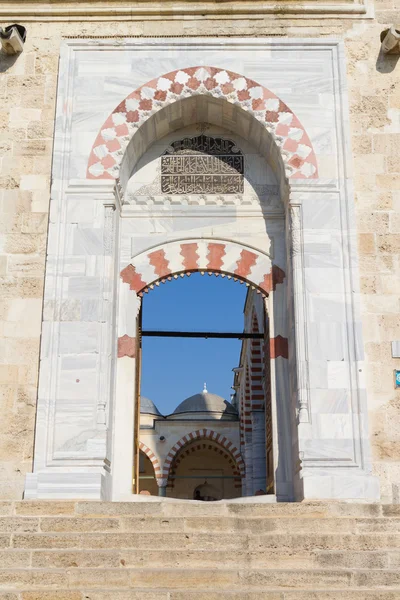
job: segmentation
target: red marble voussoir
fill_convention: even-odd
[[[223,258],[225,254],[225,248],[226,248],[225,244],[215,243],[210,242],[208,245],[208,253],[207,258],[208,260],[207,269],[219,271],[223,265]]]
[[[272,291],[276,291],[276,285],[283,283],[286,275],[284,271],[274,264],[271,269],[270,273],[265,275],[263,281],[259,285],[259,287],[269,294]]]
[[[154,99],[160,101],[165,101],[167,96],[167,91],[163,90],[158,90],[155,92]]]
[[[138,292],[142,290],[147,284],[142,279],[140,273],[137,273],[135,268],[133,265],[129,265],[120,272],[120,276],[123,282],[129,284],[131,290]]]
[[[136,355],[136,339],[125,334],[125,335],[118,338],[118,342],[117,353],[118,358],[127,357],[134,358]]]
[[[272,359],[280,357],[287,359],[288,357],[288,339],[279,335],[274,338],[270,338],[270,358]]]
[[[126,121],[129,123],[135,123],[139,121],[140,115],[139,117],[139,113],[136,109],[135,111],[131,111],[127,112],[126,117]]]
[[[266,111],[266,116],[265,118],[267,122],[274,123],[278,122],[279,116],[277,112],[273,111]]]
[[[216,88],[217,86],[218,85],[216,80],[212,77],[210,77],[204,81],[204,85],[208,91]]]
[[[252,106],[253,110],[258,111],[263,110],[265,105],[264,100],[265,99],[256,99],[252,101]]]
[[[170,91],[174,94],[179,95],[180,95],[184,87],[183,84],[182,84],[175,82],[171,85]]]
[[[161,249],[148,254],[149,262],[154,268],[155,272],[159,277],[163,277],[167,275],[171,274],[171,270],[169,268],[169,262],[165,256],[165,250]]]
[[[125,136],[127,136],[129,132],[128,128],[126,124],[126,122],[115,127],[115,131],[116,131],[118,137]]]
[[[238,99],[241,103],[250,99],[250,95],[248,91],[249,90],[241,90],[237,92]]]
[[[107,150],[108,148],[109,152],[115,152],[119,150],[121,146],[119,141],[118,139],[114,139],[106,142]]]
[[[189,77],[191,78],[187,81],[186,86],[190,89],[195,91],[196,90],[199,88],[201,82],[196,78],[194,77]],[[183,90],[183,85],[182,88]]]
[[[225,84],[221,85],[221,89],[224,94],[226,95],[230,94],[235,91],[233,90],[235,89],[233,85],[230,83]]]
[[[139,104],[139,109],[147,111],[152,109],[152,107],[153,103],[151,99],[142,99]]]
[[[199,256],[197,253],[198,247],[198,243],[185,243],[180,245],[181,249],[180,253],[183,258],[183,267],[188,270],[193,270],[198,268],[198,264]]]
[[[243,249],[241,252],[241,257],[237,263],[237,267],[234,273],[242,277],[247,277],[250,273],[252,267],[256,264],[257,258],[256,254],[247,250]]]
[[[304,160],[297,156],[295,156],[291,158],[289,162],[290,165],[297,169],[301,167],[301,166],[304,162]]]
[[[101,162],[105,169],[110,168],[116,164],[116,162],[112,155],[110,153],[103,158]]]

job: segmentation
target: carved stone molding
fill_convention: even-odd
[[[308,423],[310,419],[309,392],[308,369],[308,357],[306,331],[305,291],[303,278],[304,268],[303,251],[302,228],[302,214],[300,205],[290,205],[289,209],[290,219],[291,245],[290,249],[292,266],[294,301],[295,335],[297,388],[297,413],[299,423]]]
[[[20,3],[17,8],[13,2],[5,2],[0,8],[0,15],[9,19],[22,18],[26,21],[34,21],[38,19],[46,21],[56,21],[67,18],[71,21],[80,21],[91,18],[98,20],[113,19],[134,21],[153,20],[161,17],[165,20],[176,19],[177,13],[184,17],[192,17],[208,15],[214,17],[228,15],[230,19],[259,18],[263,15],[279,14],[280,19],[290,19],[295,15],[313,19],[330,18],[336,15],[341,15],[354,18],[355,16],[364,17],[368,16],[368,3],[354,1],[346,3],[341,0],[333,0],[328,4],[320,4],[314,0],[310,0],[307,4],[287,3],[283,12],[279,3],[266,2],[262,0],[258,0],[251,3],[235,2],[212,3],[206,2],[194,3],[190,2],[180,3],[179,12],[172,2],[167,4],[148,2],[134,5],[112,0],[106,7],[102,3],[88,2],[78,2],[66,3],[62,0],[53,0],[50,6],[46,6],[41,2]]]
[[[114,265],[115,225],[115,203],[106,203],[104,207],[103,238],[103,256],[104,262],[102,304],[101,311],[101,323],[112,322],[113,285]],[[112,334],[109,328],[107,331],[102,331],[102,340],[100,360],[101,365],[99,383],[99,391],[97,407],[97,424],[101,426],[106,426],[107,420],[107,405],[110,392],[109,383],[111,379],[112,347]]]

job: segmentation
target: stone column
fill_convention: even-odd
[[[158,491],[158,496],[161,497],[166,497],[167,495],[167,479],[163,478],[161,479],[157,479]]]

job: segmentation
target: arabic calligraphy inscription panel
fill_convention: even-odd
[[[244,190],[244,158],[240,150],[233,141],[202,134],[194,137],[187,137],[172,143],[161,158],[161,187],[162,193],[173,194],[241,194]]]

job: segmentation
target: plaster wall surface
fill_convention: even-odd
[[[1,11],[3,22],[20,22],[28,27],[28,38],[21,57],[0,57],[0,252],[1,299],[0,304],[0,387],[2,414],[0,445],[0,498],[20,499],[22,495],[25,473],[32,471],[32,458],[43,291],[58,63],[61,40],[67,36],[104,37],[165,36],[165,17],[147,16],[131,21],[106,19],[100,22],[90,18],[90,9],[86,5],[87,15],[78,23],[65,16],[44,19],[40,15],[17,18],[14,5],[10,5],[8,19],[5,4]],[[319,38],[334,37],[343,39],[346,53],[358,236],[360,283],[371,443],[374,473],[380,477],[382,500],[399,502],[400,460],[400,397],[393,387],[393,369],[399,366],[399,359],[391,359],[391,342],[400,338],[399,310],[400,214],[400,89],[398,85],[399,67],[396,56],[380,56],[379,34],[386,26],[399,19],[397,0],[380,0],[375,3],[375,14],[342,17],[332,14],[316,19],[305,12],[292,17],[283,14],[242,16],[213,15],[176,17],[168,21],[168,34],[179,36],[280,36],[292,38]],[[102,106],[99,116],[89,97],[74,130],[77,142],[72,152],[70,177],[81,177],[84,169],[83,154],[89,151],[94,135],[85,133],[103,121],[121,98],[156,74],[150,60],[147,65],[150,76],[136,63],[134,79],[128,61],[110,64],[110,75],[107,81],[109,106]],[[321,175],[335,167],[330,148],[335,143],[322,128],[319,142]],[[307,89],[293,87],[292,93],[299,95],[300,117],[312,129],[315,114],[307,104],[307,94],[314,84],[311,76]],[[88,57],[87,71],[80,74],[82,85],[97,89],[92,76],[105,68]],[[323,112],[327,119],[335,120],[335,107],[329,103],[329,88]],[[271,61],[268,74],[271,79],[281,66]],[[245,70],[247,76],[261,79],[249,64]],[[34,3],[20,3],[35,11]],[[341,374],[332,372],[331,377],[335,379]],[[170,70],[167,63],[163,72]]]

